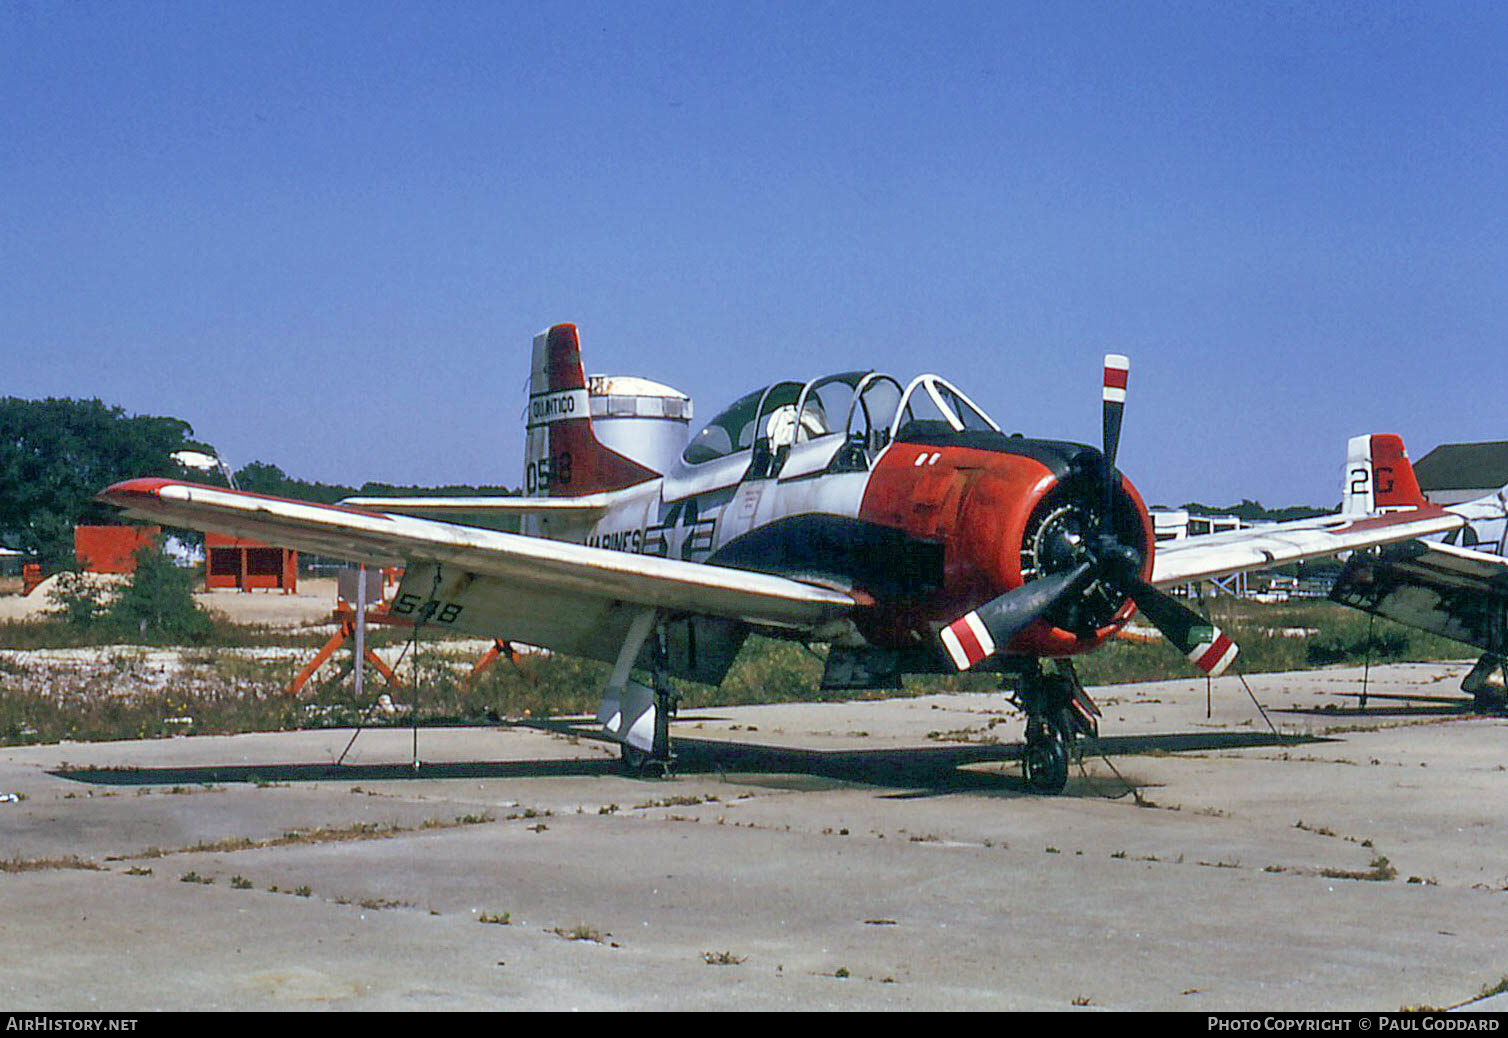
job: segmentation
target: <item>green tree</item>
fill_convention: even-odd
[[[63,571],[50,593],[51,615],[75,628],[90,632],[89,637],[174,644],[203,643],[214,631],[214,621],[193,596],[195,582],[192,571],[176,565],[155,544],[144,546],[135,553],[136,568],[128,583],[112,586],[103,579],[76,569]]]
[[[317,503],[330,504],[355,494],[356,490],[351,487],[306,481],[289,476],[277,465],[254,460],[235,472],[237,486],[244,491]]]
[[[1274,509],[1264,507],[1260,502],[1244,498],[1240,504],[1225,506],[1210,506],[1199,503],[1186,503],[1180,507],[1194,515],[1205,516],[1218,516],[1233,515],[1248,521],[1268,520],[1281,522],[1329,515],[1334,509],[1323,509],[1310,506],[1292,506]]]
[[[141,547],[135,554],[136,568],[131,580],[107,607],[106,622],[122,635],[129,637],[140,635],[174,644],[205,642],[213,630],[213,623],[208,614],[193,597],[194,578],[191,571],[175,564],[155,545]]]
[[[56,399],[31,400],[9,397],[0,399],[0,533],[22,550],[36,554],[45,565],[56,567],[72,560],[72,528],[81,523],[118,521],[113,509],[94,503],[94,495],[113,482],[140,476],[186,476],[185,471],[169,458],[173,452],[184,448],[207,449],[192,440],[192,426],[176,418],[127,414],[122,408],[105,405],[99,400]]]
[[[516,496],[520,491],[502,486],[449,485],[440,487],[400,485],[369,481],[358,487],[321,483],[301,479],[288,475],[278,465],[254,460],[235,472],[237,486],[245,491],[305,501],[330,504],[358,494],[376,496]]]

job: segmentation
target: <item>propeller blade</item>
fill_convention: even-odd
[[[1075,568],[1039,578],[1003,594],[941,629],[939,635],[947,654],[959,671],[968,670],[1001,649],[1018,633],[1063,600],[1078,593],[1094,579],[1095,565],[1085,561]]]
[[[1104,460],[1105,508],[1103,521],[1107,530],[1112,522],[1112,512],[1114,500],[1116,463],[1125,403],[1130,361],[1125,355],[1107,354],[1104,361],[1103,404],[1103,431],[1102,452]]]
[[[1235,659],[1239,651],[1234,642],[1217,627],[1175,598],[1138,579],[1127,579],[1118,581],[1150,622],[1192,663],[1211,677],[1220,675]]]

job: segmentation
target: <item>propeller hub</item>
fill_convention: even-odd
[[[1087,563],[1091,580],[1082,585],[1078,594],[1056,603],[1043,617],[1050,625],[1083,637],[1109,624],[1127,602],[1129,585],[1141,578],[1147,549],[1138,511],[1117,484],[1107,513],[1102,497],[1102,454],[1085,447],[1075,471],[1040,505],[1029,522],[1021,549],[1021,575],[1024,583],[1075,570]]]
[[[1042,540],[1042,563],[1046,572],[1057,572],[1071,568],[1083,560],[1087,552],[1087,544],[1074,515],[1064,516],[1060,523],[1045,531]]]
[[[1116,582],[1123,582],[1139,577],[1143,560],[1139,551],[1110,534],[1100,534],[1096,539],[1094,554],[1101,574]]]

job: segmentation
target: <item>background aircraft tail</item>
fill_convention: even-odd
[[[1350,438],[1348,442],[1347,458],[1343,476],[1342,514],[1357,515],[1383,510],[1416,507],[1426,503],[1408,457],[1401,437],[1393,434],[1374,434]]]
[[[601,444],[593,432],[587,384],[581,360],[577,327],[562,323],[534,336],[530,388],[526,422],[525,494],[529,496],[574,497],[621,489],[658,477],[658,473]]]

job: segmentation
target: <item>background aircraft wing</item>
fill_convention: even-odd
[[[1389,548],[1377,555],[1357,555],[1348,560],[1331,593],[1332,600],[1501,655],[1508,654],[1508,631],[1504,630],[1508,607],[1508,558],[1437,542],[1413,542]]]
[[[849,594],[773,575],[640,555],[338,505],[313,504],[163,479],[137,479],[110,486],[98,499],[123,508],[128,515],[168,525],[223,533],[371,565],[405,565],[408,570],[390,611],[422,618],[428,623],[612,660],[633,615],[648,607],[676,614],[811,631],[850,612],[858,602]]]
[[[1468,521],[1463,516],[1433,505],[1370,516],[1331,516],[1163,542],[1156,546],[1151,584],[1166,586],[1280,565],[1444,533],[1462,526]]]

